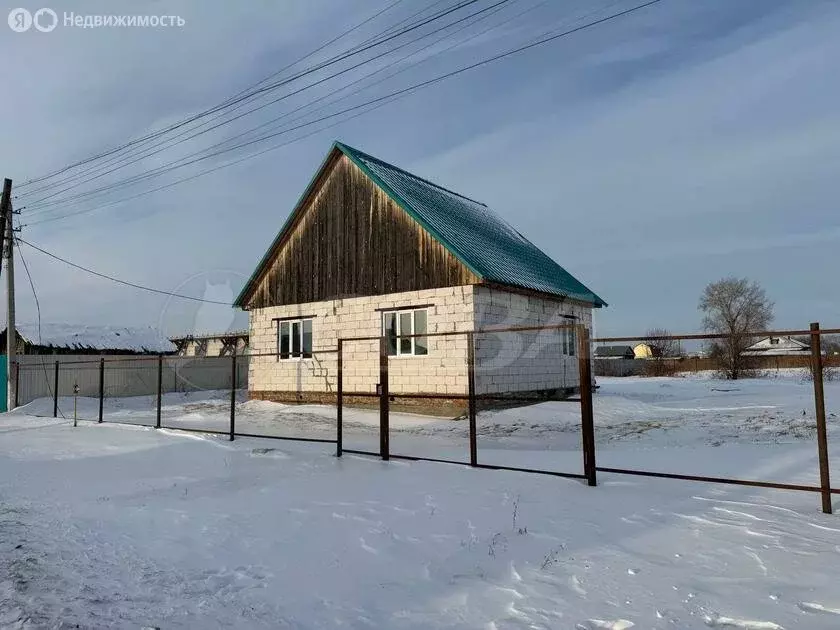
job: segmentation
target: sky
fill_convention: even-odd
[[[65,198],[155,168],[285,114],[305,122],[530,42],[637,4],[627,0],[511,0],[489,10],[499,0],[482,0],[437,22],[441,25],[487,7],[481,22],[464,21],[430,38],[447,37],[424,51],[428,38],[293,96],[289,92],[350,65],[349,60],[281,87],[256,104],[286,95],[282,101],[52,198],[59,203],[38,208],[37,192],[26,196],[24,182],[173,123],[220,102],[277,71],[386,7],[381,15],[287,71],[280,78],[348,48],[431,5],[433,0],[251,0],[236,2],[93,0],[52,4],[60,23],[52,32],[15,32],[0,20],[2,74],[0,176],[14,178],[23,239],[81,265],[140,284],[220,302],[233,301],[336,138],[487,204],[610,304],[596,314],[596,334],[631,335],[656,327],[684,333],[699,330],[698,300],[705,284],[732,275],[759,281],[774,302],[778,327],[840,326],[840,294],[833,290],[832,271],[840,262],[837,174],[840,164],[840,84],[836,80],[836,59],[840,58],[840,2],[815,0],[669,0],[448,79],[351,119],[340,116],[86,200]],[[146,293],[77,271],[22,244],[44,321],[157,327],[166,332],[247,327],[247,317],[228,308]],[[318,113],[288,113],[394,60],[400,73]],[[183,17],[183,27],[76,27],[64,25],[64,13],[79,15],[173,15]],[[18,320],[33,321],[38,314],[20,257],[16,260]],[[287,145],[154,193],[117,202],[277,144]],[[1,12],[24,6],[34,13],[43,3],[17,0]],[[426,33],[431,25],[382,46],[376,52]]]

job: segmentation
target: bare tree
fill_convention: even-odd
[[[682,351],[680,341],[676,339],[663,339],[663,337],[668,337],[672,334],[667,329],[661,328],[650,328],[641,341],[650,347],[653,357],[660,358],[672,358],[681,357]]]
[[[821,335],[820,340],[820,346],[822,361],[822,372],[824,381],[835,381],[840,379],[840,370],[838,370],[836,363],[838,354],[840,354],[840,338],[836,335]],[[804,371],[806,380],[812,381],[815,375],[815,366],[810,360]],[[810,346],[811,342],[811,335],[802,335],[794,337],[794,339]]]
[[[835,355],[840,354],[840,338],[836,335],[821,335],[821,348],[824,355],[829,357]]]
[[[829,357],[840,354],[840,336],[836,335],[828,335],[822,334],[820,337],[820,342],[821,352],[824,357]],[[793,337],[793,339],[811,346],[811,335],[801,335]]]
[[[703,328],[708,332],[727,335],[726,339],[716,340],[709,344],[712,356],[718,359],[726,377],[730,379],[737,379],[746,367],[747,358],[743,356],[743,351],[754,342],[754,338],[747,333],[766,330],[773,319],[773,303],[768,299],[764,290],[760,285],[745,278],[729,277],[706,285],[699,303],[699,309],[703,314]]]

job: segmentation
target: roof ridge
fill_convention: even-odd
[[[466,200],[479,205],[485,208],[489,209],[488,205],[480,201],[471,198],[415,174],[355,148],[340,141],[335,141],[335,145],[342,150],[346,149],[358,155],[376,162],[389,168],[393,169],[429,185]]]

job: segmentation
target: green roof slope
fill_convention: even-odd
[[[606,302],[569,273],[485,205],[441,187],[342,143],[334,145],[369,176],[411,216],[436,238],[448,250],[485,281],[521,287],[591,303],[597,307],[606,306]]]

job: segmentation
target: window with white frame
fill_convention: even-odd
[[[408,310],[387,311],[382,313],[382,334],[386,337],[389,356],[419,356],[428,354],[428,338],[424,336],[410,336],[414,335],[424,335],[427,331],[427,309],[412,309]]]
[[[284,320],[278,321],[277,338],[277,352],[279,360],[311,358],[313,338],[312,331],[312,318],[304,318],[306,319]]]
[[[577,341],[576,336],[576,328],[565,328],[561,330],[561,334],[562,354],[570,356],[576,356],[576,345]]]

